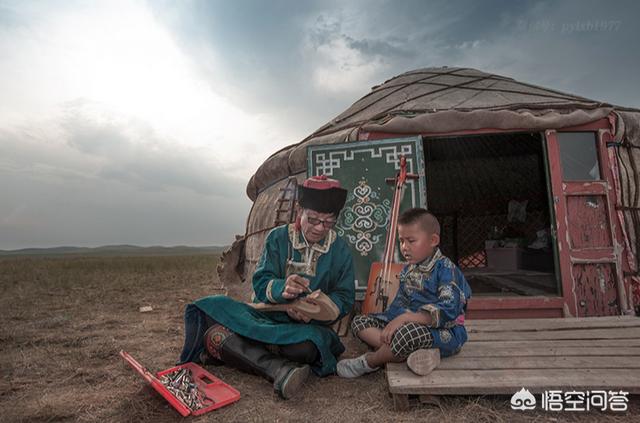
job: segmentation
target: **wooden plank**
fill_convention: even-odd
[[[640,369],[585,369],[579,372],[574,369],[544,369],[472,370],[437,370],[427,376],[418,376],[409,371],[403,363],[392,363],[387,366],[387,377],[391,394],[446,395],[507,394],[512,394],[524,387],[533,393],[539,393],[545,390],[570,388],[587,390],[604,389],[623,390],[635,394],[640,394]]]
[[[487,320],[469,320],[465,322],[465,326],[468,332],[520,331],[537,331],[571,329],[592,328],[611,328],[634,327],[640,327],[640,318],[633,316],[612,316],[614,317],[592,318],[555,318],[533,319],[509,319]]]
[[[476,370],[509,369],[584,369],[607,368],[640,369],[640,348],[637,355],[633,356],[610,356],[604,355],[582,356],[530,356],[518,357],[514,356],[504,357],[470,357],[443,359],[437,369],[438,371],[443,370],[463,369]]]
[[[601,389],[622,390],[640,395],[640,319],[632,316],[611,316],[598,318],[556,319],[536,319],[473,321],[468,322],[469,340],[458,355],[443,359],[439,367],[429,375],[421,377],[408,370],[405,363],[388,364],[387,376],[391,394],[396,395],[406,394],[421,395],[461,395],[512,394],[524,387],[535,393],[553,389]]]
[[[640,317],[634,316],[623,315],[619,316],[605,316],[597,317],[555,318],[547,318],[533,319],[537,322],[542,323],[569,322],[617,322],[626,320],[639,321]],[[498,325],[506,322],[505,320],[499,319],[480,319],[478,320],[468,320],[467,323],[472,324],[478,323],[485,324],[494,324]],[[526,323],[532,319],[514,319],[510,322],[515,322]]]
[[[520,348],[493,348],[489,343],[486,347],[480,348],[471,348],[470,345],[463,347],[462,351],[453,358],[486,357],[515,357],[538,356],[545,356],[549,357],[558,356],[638,356],[640,352],[640,348],[634,347],[596,347],[592,348],[576,347],[542,347]]]
[[[487,332],[469,333],[468,337],[470,341],[488,341],[511,340],[538,340],[561,339],[621,339],[640,338],[640,327],[630,327],[632,328],[612,329],[588,329],[549,331],[516,331],[494,332]]]
[[[520,348],[543,347],[610,347],[614,345],[615,340],[607,339],[561,340],[508,340],[487,342],[479,341],[478,342],[470,341],[464,344],[463,350],[471,348],[483,348],[489,345],[498,348]],[[640,339],[633,338],[629,339],[619,340],[618,345],[625,347],[636,347],[640,346]]]

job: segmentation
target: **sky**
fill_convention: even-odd
[[[376,85],[408,70],[436,66],[469,67],[615,104],[640,108],[639,1],[388,1],[210,0],[0,1],[0,249],[121,244],[150,245],[229,245],[237,234],[243,234],[251,203],[244,192],[249,178],[268,156],[284,146],[296,143],[340,113]]]

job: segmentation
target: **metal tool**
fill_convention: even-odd
[[[167,375],[162,376],[160,381],[172,394],[193,411],[197,410],[205,406],[204,401],[208,399],[211,401],[211,399],[201,392],[198,388],[189,369],[184,368]]]

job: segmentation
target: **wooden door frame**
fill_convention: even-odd
[[[609,194],[613,190],[611,168],[607,151],[607,145],[613,138],[610,128],[601,128],[586,130],[578,130],[571,128],[559,130],[545,130],[545,136],[549,153],[549,163],[553,196],[553,202],[556,219],[556,232],[559,249],[560,272],[563,296],[569,316],[578,316],[578,300],[575,294],[576,283],[572,270],[574,264],[589,263],[613,263],[614,269],[617,299],[619,311],[623,315],[628,308],[622,277],[621,245],[618,239],[617,223],[614,216],[615,202],[613,196]],[[579,251],[571,251],[569,236],[567,204],[566,197],[592,194],[599,195],[605,198],[606,214],[609,224],[609,234],[612,245],[606,248],[596,248]],[[593,132],[595,137],[600,177],[598,181],[572,181],[570,186],[563,180],[559,147],[557,134],[564,132]]]

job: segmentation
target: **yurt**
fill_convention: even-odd
[[[461,267],[474,292],[467,311],[471,318],[587,317],[637,313],[640,305],[640,110],[600,102],[473,69],[444,67],[419,69],[398,75],[376,87],[338,116],[301,141],[275,152],[260,166],[249,181],[246,192],[253,203],[243,236],[238,236],[231,249],[224,254],[219,272],[227,284],[247,293],[251,291],[250,279],[269,229],[293,221],[296,187],[306,176],[324,174],[339,179],[350,192],[336,229],[352,249],[356,271],[356,286],[359,297],[365,292],[371,263],[382,258],[393,191],[386,180],[398,174],[401,156],[415,178],[407,182],[400,210],[414,206],[426,207],[438,217],[442,225],[441,250]]]

